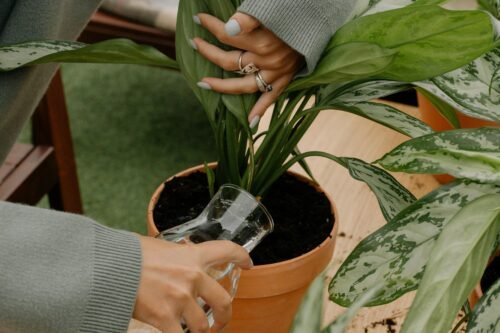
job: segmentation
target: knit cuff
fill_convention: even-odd
[[[282,40],[305,57],[307,65],[307,74],[311,73],[314,69],[323,51],[330,39],[333,33],[332,24],[333,17],[328,17],[328,14],[322,11],[322,6],[318,6],[317,0],[302,0],[298,1],[282,0],[245,0],[238,10],[239,11],[253,16]]]
[[[80,332],[126,332],[133,310],[141,272],[142,256],[140,243],[138,237],[131,233],[118,231],[99,225],[95,224],[94,266],[91,291],[85,312]]]

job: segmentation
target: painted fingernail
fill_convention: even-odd
[[[212,88],[208,83],[200,81],[200,82],[197,83],[197,86],[202,89],[207,90],[212,90]]]
[[[196,15],[195,15],[192,17],[194,22],[195,23],[198,25],[201,25],[201,21],[199,17]]]
[[[260,121],[260,116],[255,116],[251,121],[249,126],[250,126],[251,129],[253,129],[257,126]]]
[[[193,39],[190,39],[188,40],[191,47],[195,50],[199,49],[198,48],[196,44]]]
[[[225,25],[225,30],[227,34],[231,36],[235,36],[239,34],[241,32],[241,28],[237,20],[233,19],[230,19]]]

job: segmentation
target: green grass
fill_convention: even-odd
[[[63,78],[75,149],[80,183],[85,213],[99,222],[114,227],[144,233],[146,210],[149,199],[156,187],[168,177],[185,168],[215,159],[213,137],[202,108],[179,73],[160,69],[126,65],[94,65],[72,64],[63,66]]]

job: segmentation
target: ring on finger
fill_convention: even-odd
[[[263,93],[267,92],[271,92],[273,89],[272,85],[267,83],[262,76],[260,71],[256,71],[258,72],[255,72],[255,78],[259,91]]]
[[[243,56],[245,52],[246,51],[241,51],[241,52],[238,59],[238,64],[239,70],[235,72],[242,75],[245,75],[252,74],[259,71],[259,69],[254,63],[250,63],[245,66],[243,66]]]

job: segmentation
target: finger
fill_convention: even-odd
[[[235,36],[241,33],[248,33],[254,30],[260,26],[260,22],[253,17],[243,13],[238,12],[232,16],[225,25],[225,29],[226,33],[230,36]]]
[[[210,329],[206,314],[196,301],[197,300],[191,299],[189,303],[186,306],[183,313],[183,317],[190,331],[191,332],[204,333],[208,333]]]
[[[248,94],[257,92],[259,89],[257,85],[256,80],[254,75],[247,75],[240,78],[229,78],[225,79],[215,78],[203,78],[202,82],[206,84],[210,87],[209,89],[222,93],[227,94]],[[280,72],[276,71],[260,71],[261,75],[267,83],[272,83],[281,76]]]
[[[219,330],[225,327],[230,321],[232,314],[231,297],[227,291],[215,280],[209,276],[207,274],[202,281],[199,288],[199,297],[201,297],[212,310],[214,321],[213,329]]]
[[[195,247],[200,253],[200,257],[202,261],[202,266],[206,268],[219,264],[228,263],[230,262],[235,264],[244,269],[249,269],[254,266],[247,251],[242,247],[230,241],[222,240],[220,241],[208,241],[195,245]]]
[[[270,92],[263,93],[255,104],[250,113],[248,117],[249,122],[251,125],[251,127],[255,127],[268,108],[273,104],[293,78],[293,74],[287,74],[273,82],[273,90]]]

